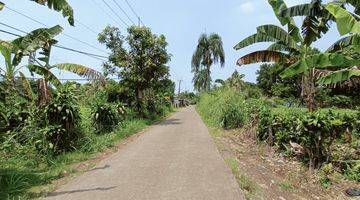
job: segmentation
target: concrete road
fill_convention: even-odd
[[[163,122],[150,128],[148,131],[119,151],[108,158],[100,162],[95,169],[87,172],[74,179],[68,184],[48,196],[46,199],[53,200],[98,200],[96,199],[113,200],[236,200],[243,199],[243,195],[238,186],[234,177],[217,150],[215,145],[206,127],[193,107],[190,107],[182,109]]]

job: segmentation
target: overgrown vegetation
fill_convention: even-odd
[[[201,94],[197,108],[204,118],[212,124],[227,129],[247,127],[257,127],[256,137],[258,141],[266,143],[286,155],[296,157],[312,170],[319,170],[322,184],[326,186],[331,182],[329,176],[331,172],[341,173],[350,180],[359,181],[359,124],[360,120],[358,107],[359,103],[358,81],[359,71],[359,44],[360,24],[358,15],[360,5],[354,1],[332,1],[325,3],[320,0],[312,0],[308,3],[294,6],[288,8],[283,0],[270,0],[268,1],[280,23],[288,29],[275,25],[263,25],[258,27],[256,33],[244,39],[233,48],[239,50],[256,43],[265,42],[273,43],[265,50],[256,51],[241,57],[237,62],[239,66],[257,63],[270,62],[274,64],[261,64],[258,74],[256,86],[240,80],[244,77],[236,72],[227,80],[216,80],[213,89]],[[344,36],[323,52],[313,46],[314,42],[322,38],[329,30],[331,22],[335,22],[340,34]],[[299,16],[303,16],[300,27],[293,18]],[[195,77],[202,77],[195,73]],[[199,88],[195,82],[194,87]]]
[[[54,65],[50,63],[51,49],[57,42],[54,38],[63,31],[59,25],[51,28],[43,28],[35,30],[26,35],[8,42],[0,41],[0,49],[5,61],[0,74],[0,199],[27,199],[43,196],[42,192],[48,192],[41,187],[48,184],[54,180],[76,172],[70,165],[90,158],[107,148],[116,146],[119,141],[141,130],[145,127],[167,115],[172,109],[171,101],[174,96],[174,89],[175,85],[169,78],[169,66],[167,66],[171,56],[167,52],[167,45],[166,38],[162,35],[158,36],[152,33],[149,28],[133,26],[128,28],[128,36],[121,36],[117,28],[106,27],[103,32],[99,34],[99,41],[112,51],[108,62],[104,63],[105,74],[82,65],[66,63]],[[34,1],[60,12],[68,19],[70,24],[74,25],[73,10],[65,0],[61,1]],[[82,85],[74,82],[62,83],[51,70],[55,68],[68,71],[89,79],[88,83]],[[37,81],[31,80],[23,74],[24,70],[37,75]],[[119,75],[120,82],[112,81],[107,75]],[[130,49],[122,47],[125,37]],[[22,62],[26,58],[30,59],[29,63]],[[0,9],[5,5],[0,2]]]
[[[333,165],[333,171],[340,173],[350,180],[358,181],[359,156],[357,152],[359,148],[360,136],[359,138],[360,113],[355,110],[349,110],[336,108],[330,109],[320,109],[312,113],[307,112],[306,108],[293,107],[291,108],[280,105],[276,105],[273,101],[265,98],[245,98],[244,92],[227,87],[222,87],[200,95],[199,101],[197,105],[197,109],[209,124],[226,129],[247,128],[255,126],[257,131],[256,136],[259,142],[264,142],[270,145],[274,145],[278,151],[289,157],[295,157],[305,164],[309,166],[310,170],[316,169],[320,169],[328,164]]]

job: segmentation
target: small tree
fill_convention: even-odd
[[[143,114],[142,111],[143,91],[150,89],[156,90],[164,80],[168,79],[169,75],[169,67],[166,65],[170,60],[171,55],[167,53],[167,43],[164,35],[154,35],[149,28],[133,26],[127,29],[128,35],[126,36],[122,36],[118,28],[107,26],[98,37],[99,42],[106,45],[106,47],[112,51],[108,62],[103,64],[106,75],[116,75],[121,78],[121,83],[132,91],[136,98],[135,103],[135,108]],[[128,45],[125,47],[124,42]]]

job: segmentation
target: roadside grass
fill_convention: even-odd
[[[225,159],[226,164],[227,163],[235,177],[239,186],[242,190],[244,193],[246,199],[257,199],[258,194],[260,190],[260,186],[249,177],[242,173],[241,172],[238,166],[238,160],[237,162],[236,158],[228,157],[226,158]]]
[[[296,190],[292,184],[286,181],[285,181],[278,183],[279,187],[283,190],[286,190],[292,192],[296,192]]]
[[[81,147],[72,152],[66,153],[55,157],[43,157],[39,156],[34,146],[18,147],[23,148],[16,152],[16,155],[6,156],[0,152],[0,199],[18,200],[36,198],[43,196],[49,191],[53,190],[52,181],[81,172],[74,168],[75,164],[85,161],[95,157],[100,153],[108,149],[116,146],[119,142],[128,137],[143,130],[148,126],[162,120],[168,116],[170,112],[164,116],[153,119],[145,119],[130,117],[123,122],[110,133],[100,134],[95,134],[91,124],[90,111],[88,108],[82,107],[81,110],[83,130],[85,134],[84,140],[80,141]]]

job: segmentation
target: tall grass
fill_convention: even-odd
[[[216,126],[220,126],[227,129],[240,127],[242,125],[248,120],[242,108],[245,102],[244,96],[242,94],[234,92],[231,88],[224,88],[226,89],[221,89],[208,93],[204,93],[200,95],[200,99],[197,105],[198,110],[205,118],[209,123]]]
[[[266,103],[261,99],[246,99],[243,93],[239,92],[231,88],[225,87],[213,91],[208,93],[201,94],[197,105],[197,109],[203,117],[203,118],[207,123],[217,127],[221,127],[225,129],[230,129],[239,128],[251,122],[252,117],[251,113],[257,113],[260,106]]]

